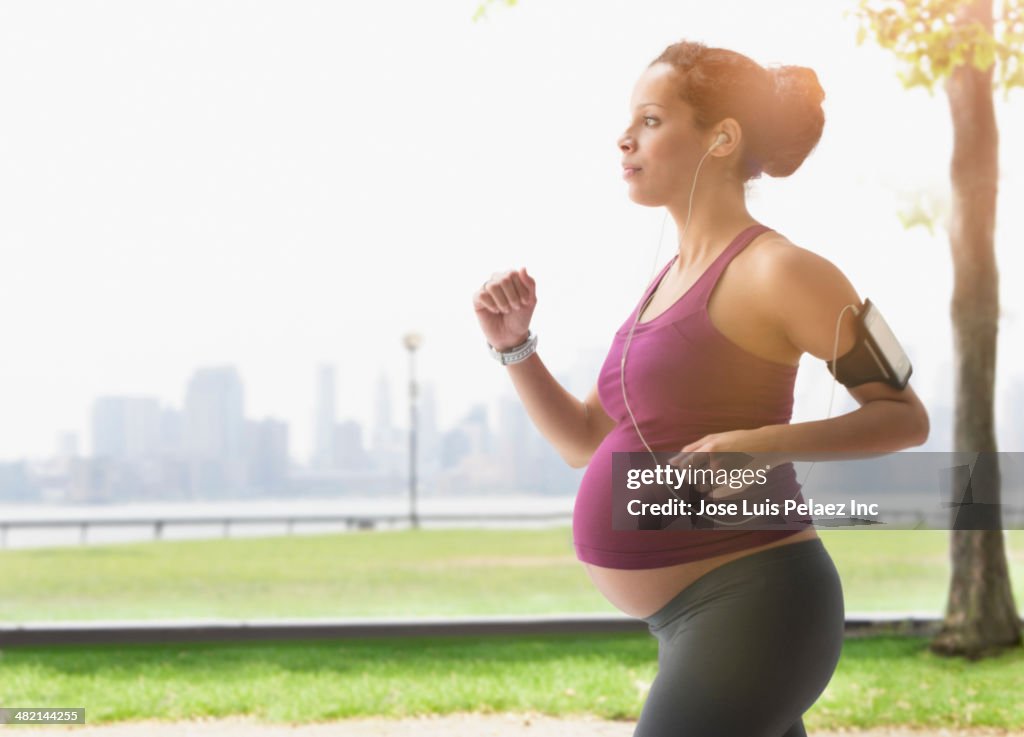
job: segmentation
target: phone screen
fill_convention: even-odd
[[[872,303],[868,303],[863,322],[864,326],[894,372],[899,383],[904,386],[910,375],[912,367],[909,358],[904,351],[890,328],[877,308]]]

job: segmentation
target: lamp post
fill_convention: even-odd
[[[418,520],[416,514],[416,448],[417,414],[416,404],[417,398],[417,387],[415,377],[415,352],[420,346],[422,342],[422,336],[415,332],[409,332],[403,338],[404,347],[409,351],[409,396],[410,418],[409,441],[409,479],[410,501],[410,522],[413,529],[418,529]]]

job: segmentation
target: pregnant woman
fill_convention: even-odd
[[[756,221],[745,207],[745,182],[764,173],[778,177],[791,175],[816,145],[823,127],[823,92],[813,71],[802,67],[765,68],[739,53],[691,42],[670,45],[638,78],[630,103],[628,125],[618,142],[630,198],[640,205],[665,208],[680,232],[677,250],[616,333],[593,390],[582,403],[555,381],[536,352],[537,338],[528,328],[538,299],[535,281],[525,268],[495,274],[472,296],[475,310],[491,351],[506,368],[533,423],[572,467],[588,466],[574,504],[573,529],[575,551],[597,588],[621,611],[644,620],[659,643],[658,670],[636,727],[635,737],[792,737],[806,735],[801,717],[827,686],[841,653],[845,614],[842,587],[832,559],[811,524],[789,529],[617,529],[612,523],[612,453],[622,451],[820,453],[842,452],[883,453],[922,444],[928,435],[928,415],[910,385],[900,390],[878,380],[848,389],[861,407],[836,418],[791,424],[794,379],[803,352],[826,361],[851,351],[858,339],[850,321],[841,322],[843,307],[862,304],[855,290],[835,265]],[[789,463],[788,487],[799,492]]]

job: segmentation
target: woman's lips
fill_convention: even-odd
[[[624,168],[622,177],[625,179],[629,179],[637,175],[642,169],[636,168]]]

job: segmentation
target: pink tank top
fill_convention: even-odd
[[[797,367],[755,356],[725,337],[710,321],[707,309],[709,298],[721,275],[732,259],[757,236],[771,229],[759,224],[744,229],[723,251],[680,299],[654,319],[636,324],[629,346],[625,372],[625,391],[636,422],[653,451],[676,451],[710,433],[790,422]],[[612,529],[612,453],[616,451],[646,451],[627,413],[620,386],[620,364],[623,347],[633,320],[677,257],[664,266],[615,336],[598,377],[598,393],[603,409],[617,424],[596,449],[582,479],[573,511],[573,540],[578,560],[604,567],[627,569],[655,568],[697,560],[766,544],[797,533],[799,529],[751,530],[711,529]],[[803,503],[791,464],[772,469],[769,475],[787,497]]]

